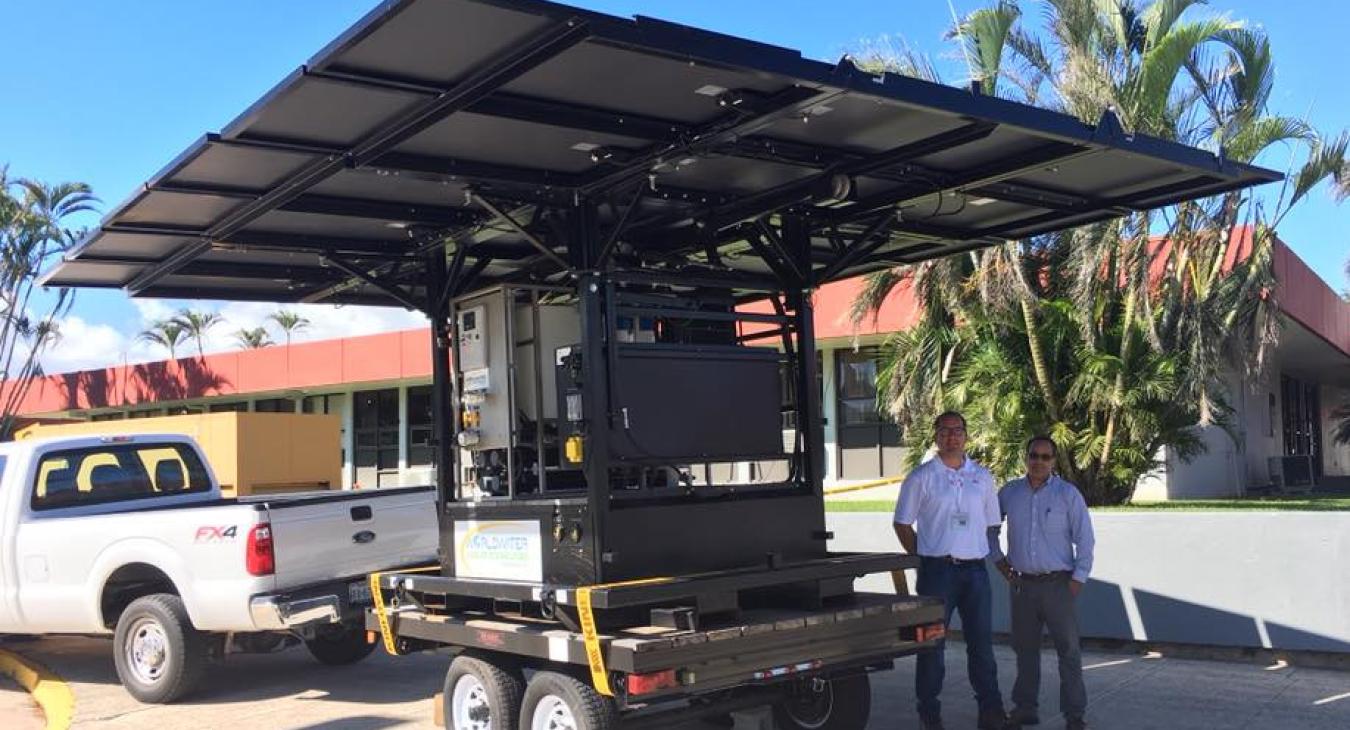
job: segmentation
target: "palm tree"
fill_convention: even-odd
[[[1067,446],[1060,467],[1095,503],[1127,500],[1138,477],[1151,468],[1162,446],[1185,458],[1199,452],[1193,424],[1226,425],[1229,411],[1221,385],[1223,369],[1230,361],[1252,370],[1264,362],[1277,330],[1272,257],[1275,226],[1317,183],[1345,172],[1346,138],[1325,139],[1300,120],[1268,113],[1274,78],[1269,44],[1262,33],[1222,17],[1183,18],[1192,0],[1104,3],[1093,0],[1048,0],[1044,31],[1028,30],[1015,3],[1003,1],[965,17],[952,31],[982,92],[1051,107],[1079,117],[1226,152],[1228,158],[1248,163],[1276,143],[1302,148],[1304,162],[1269,209],[1237,193],[1108,222],[871,276],[854,308],[855,319],[875,312],[895,285],[913,286],[925,313],[918,326],[891,339],[880,377],[879,397],[903,425],[922,424],[943,407],[963,407],[974,422],[972,448],[997,469],[1015,470],[1026,434],[1049,431]],[[890,70],[924,69],[914,58],[900,58]],[[1235,264],[1228,254],[1234,245],[1247,253]],[[924,441],[927,428],[905,430]]]
[[[308,328],[310,320],[292,310],[282,309],[275,312],[269,317],[283,331],[286,346],[290,346],[293,333]]]
[[[274,344],[269,335],[265,327],[260,326],[252,329],[243,329],[237,330],[235,334],[236,341],[243,349],[260,349]]]
[[[57,287],[45,301],[45,312],[35,307],[32,298],[39,274],[57,257],[82,237],[84,232],[65,227],[70,216],[93,210],[97,202],[87,185],[80,183],[47,184],[27,179],[11,180],[6,167],[0,167],[0,379],[6,386],[0,398],[0,438],[8,438],[14,423],[14,418],[35,377],[41,374],[40,356],[59,336],[58,321],[69,312],[74,300],[74,290]]]
[[[175,318],[169,318],[156,321],[138,335],[140,340],[164,347],[168,350],[170,359],[176,360],[176,347],[188,337],[187,329]]]
[[[200,358],[204,358],[204,339],[211,328],[223,322],[223,317],[218,313],[207,311],[200,312],[185,308],[178,312],[174,319],[183,329],[187,335],[195,341]]]

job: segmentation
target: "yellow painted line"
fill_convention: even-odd
[[[66,730],[71,726],[74,716],[75,698],[69,686],[64,681],[41,664],[0,648],[0,673],[11,677],[27,691],[42,709],[45,716],[47,730]]]
[[[823,490],[826,496],[870,489],[878,487],[891,485],[903,481],[903,477],[895,477],[858,484],[832,488]]]

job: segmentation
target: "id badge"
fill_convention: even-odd
[[[953,514],[953,525],[959,528],[966,528],[969,522],[969,514],[966,512],[957,512]]]

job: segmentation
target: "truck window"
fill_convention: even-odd
[[[36,510],[150,498],[172,494],[210,491],[211,485],[207,472],[195,452],[185,444],[149,444],[119,443],[92,448],[53,452],[44,456],[39,463],[32,495],[32,507]]]

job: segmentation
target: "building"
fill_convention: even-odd
[[[431,350],[428,332],[419,329],[375,335],[311,342],[46,376],[33,385],[20,411],[27,418],[106,420],[209,411],[291,411],[338,414],[342,419],[341,448],[345,486],[374,487],[428,483],[431,478]],[[1283,244],[1277,245],[1276,256],[1283,335],[1270,365],[1256,380],[1232,375],[1232,399],[1237,410],[1238,441],[1216,427],[1205,431],[1209,452],[1187,464],[1164,454],[1168,467],[1142,482],[1138,495],[1149,499],[1235,495],[1271,483],[1272,458],[1301,454],[1317,478],[1350,479],[1350,447],[1333,444],[1331,411],[1350,398],[1350,306]],[[876,378],[879,348],[888,334],[915,323],[918,308],[906,289],[896,289],[877,317],[855,328],[848,315],[862,282],[856,279],[829,284],[816,294],[816,328],[819,355],[818,370],[824,406],[827,480],[834,483],[894,477],[901,471],[900,432],[876,411]]]

